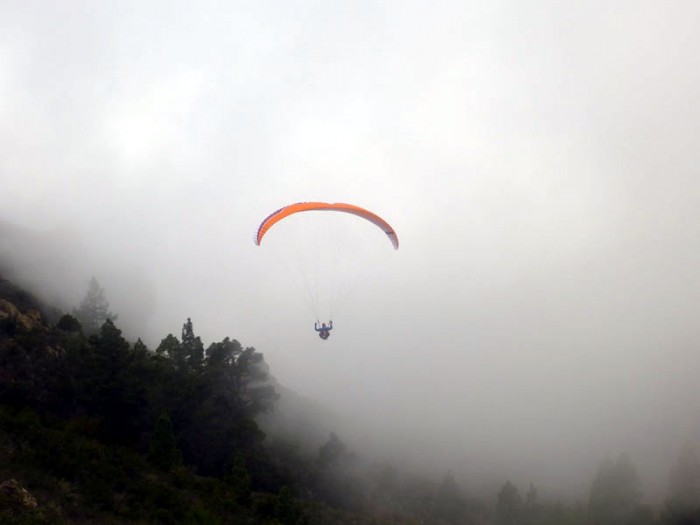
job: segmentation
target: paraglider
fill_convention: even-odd
[[[287,218],[303,212],[336,212],[340,215],[353,215],[378,227],[385,235],[394,249],[398,251],[399,243],[397,234],[388,222],[373,212],[355,205],[346,203],[300,202],[285,206],[269,214],[261,223],[256,232],[254,241],[259,247],[267,233],[282,221],[285,225],[272,244],[273,249],[287,248],[279,257],[281,265],[303,293],[317,320],[313,327],[323,341],[327,340],[333,327],[333,322],[319,323],[321,318],[330,319],[339,301],[347,298],[360,275],[366,275],[368,265],[360,261],[367,250],[374,256],[385,252],[379,239],[368,245],[364,227],[358,227],[356,246],[352,245],[354,230],[338,230],[336,222],[342,222],[341,228],[351,226],[353,221],[341,221],[337,216],[329,215],[327,219],[320,214],[316,217],[308,216],[309,220],[291,219],[291,225],[287,225]],[[346,271],[346,267],[355,264],[354,271]],[[324,230],[331,227],[332,231]]]
[[[319,333],[319,337],[323,340],[327,340],[330,335],[329,331],[330,332],[333,328],[333,324],[332,319],[327,326],[326,323],[322,323],[320,327],[318,327],[318,322],[314,323],[315,331]]]

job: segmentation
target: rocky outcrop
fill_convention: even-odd
[[[12,321],[17,329],[26,332],[28,332],[43,328],[44,326],[41,313],[37,310],[33,309],[29,309],[23,313],[12,303],[4,299],[0,299],[0,321]]]
[[[36,509],[38,506],[37,500],[32,496],[30,492],[23,487],[21,485],[16,479],[10,479],[0,483],[0,496],[5,502],[11,506],[28,509]]]

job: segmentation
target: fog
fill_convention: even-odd
[[[451,468],[466,486],[534,482],[542,494],[583,499],[604,456],[627,452],[640,471],[647,501],[658,502],[665,496],[668,472],[684,442],[700,438],[698,343],[700,196],[700,69],[698,63],[700,5],[693,1],[485,2],[236,2],[18,2],[0,1],[0,219],[9,226],[0,247],[24,258],[15,270],[58,302],[76,305],[94,274],[100,280],[125,332],[155,345],[190,317],[205,344],[230,336],[263,352],[277,381],[304,396],[321,401],[344,421],[336,432],[353,447],[440,475]],[[388,247],[354,283],[328,342],[318,340],[297,288],[271,265],[265,245],[255,247],[252,237],[262,218],[285,204],[309,200],[353,203],[375,211],[394,225],[402,245],[396,253]]]

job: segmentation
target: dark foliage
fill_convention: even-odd
[[[76,318],[69,314],[64,314],[59,320],[57,324],[57,328],[66,332],[79,332],[83,329],[80,323]]]
[[[163,412],[158,419],[151,439],[148,455],[149,462],[155,467],[162,471],[168,471],[177,465],[181,462],[181,454],[177,446],[170,419],[167,413]]]
[[[36,302],[12,288],[11,298],[19,300],[19,307],[5,299],[0,338],[0,413],[4,438],[1,455],[7,460],[0,473],[25,472],[24,481],[33,490],[56,492],[56,484],[72,495],[57,505],[85,516],[107,512],[135,522],[149,514],[147,521],[182,523],[223,523],[218,505],[236,515],[250,504],[251,487],[259,483],[256,468],[261,468],[260,480],[278,479],[276,492],[287,479],[273,472],[279,467],[265,458],[264,435],[253,420],[258,412],[270,409],[276,393],[265,385],[267,371],[261,354],[228,338],[211,346],[206,358],[199,338],[194,335],[190,319],[183,327],[183,344],[170,335],[154,354],[139,340],[134,346],[124,339],[106,309],[106,300],[95,281],[92,300],[96,316],[104,315],[101,325],[84,336],[79,320],[70,315],[61,316],[55,328],[47,325],[35,311]],[[206,498],[218,500],[214,507],[200,501],[203,497],[192,472],[216,476],[222,480],[206,490]],[[226,475],[236,478],[234,483],[223,481]],[[72,516],[67,522],[81,521],[81,516]],[[89,310],[85,299],[82,314]],[[38,522],[61,522],[53,518]]]

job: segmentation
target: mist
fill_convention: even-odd
[[[153,346],[191,317],[205,343],[231,336],[263,353],[276,380],[299,395],[322,402],[338,419],[332,430],[361,452],[439,476],[450,468],[464,486],[477,490],[509,480],[522,485],[532,482],[552,498],[584,499],[602,459],[627,452],[640,472],[646,501],[656,504],[665,496],[670,468],[684,443],[700,439],[698,356],[700,193],[698,19],[700,8],[695,2],[440,2],[427,4],[387,1],[368,3],[261,2],[254,4],[135,2],[2,2],[0,8],[0,246],[8,271],[66,310],[77,305],[92,275],[99,280],[124,332]],[[402,243],[357,280],[328,341],[319,341],[297,288],[269,264],[268,252],[251,241],[261,219],[285,204],[313,200],[355,203],[388,219]]]

